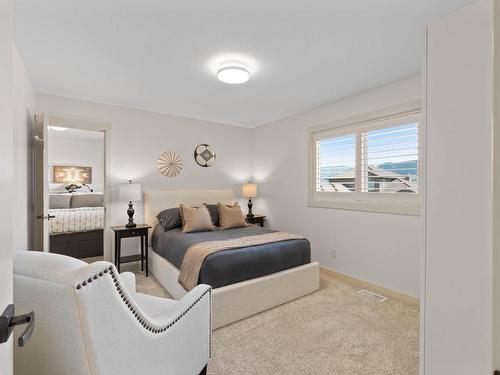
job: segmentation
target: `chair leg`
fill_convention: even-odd
[[[202,370],[199,375],[206,375],[207,373],[207,364]]]

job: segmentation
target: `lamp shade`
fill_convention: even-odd
[[[257,184],[252,183],[242,184],[242,189],[243,197],[250,198],[256,197],[257,195]]]
[[[121,201],[129,201],[134,202],[141,201],[142,199],[142,195],[141,186],[140,184],[132,183],[128,183],[126,184],[121,184],[119,187],[119,197]]]

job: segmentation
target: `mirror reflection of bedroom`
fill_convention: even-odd
[[[53,126],[49,126],[47,133],[48,139],[47,159],[48,163],[48,213],[49,251],[82,259],[89,260],[103,255],[104,201],[104,169],[105,149],[103,132]]]

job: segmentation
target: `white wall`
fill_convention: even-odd
[[[493,200],[492,177],[493,93],[493,0],[482,0],[456,12],[431,25],[428,30],[427,67],[427,201],[426,228],[425,375],[460,374],[492,375],[492,310]]]
[[[493,182],[494,199],[493,214],[493,286],[493,348],[492,352],[493,360],[493,368],[500,371],[500,250],[500,231],[497,229],[500,228],[500,130],[499,132],[500,122],[496,120],[494,126],[494,133]],[[494,111],[494,119],[500,119],[500,68],[500,36],[500,4],[494,1],[494,61],[493,66],[497,67],[494,72],[494,95],[493,99]]]
[[[308,146],[307,127],[313,126],[421,99],[420,77],[416,76],[326,105],[310,111],[255,129],[254,136],[254,176],[259,185],[259,196],[255,202],[255,212],[267,214],[273,227],[306,235],[311,240],[314,259],[319,260],[321,265],[345,274],[414,296],[419,297],[419,255],[422,245],[422,218],[418,217],[372,213],[307,207],[308,169]],[[331,257],[331,249],[336,249],[336,258]]]
[[[37,111],[47,113],[111,123],[111,183],[112,189],[111,224],[123,224],[127,222],[127,203],[117,201],[117,191],[118,185],[130,179],[142,184],[143,191],[169,189],[215,189],[232,187],[239,193],[241,183],[246,182],[251,175],[252,142],[250,129],[218,124],[168,115],[129,109],[43,94],[38,94],[37,99]],[[156,166],[157,159],[161,153],[168,150],[175,150],[182,155],[184,164],[182,173],[176,177],[170,178],[160,175]],[[213,146],[217,154],[216,164],[209,168],[202,168],[196,164],[193,157],[194,149],[199,143],[207,143]],[[135,221],[140,224],[143,220],[143,204],[135,204],[136,213]],[[124,253],[132,251],[126,243]]]
[[[14,181],[16,188],[13,195],[14,211],[13,217],[14,227],[14,248],[17,250],[25,250],[29,248],[30,243],[29,232],[32,225],[32,197],[31,193],[32,175],[31,159],[32,153],[32,130],[34,118],[35,102],[35,94],[23,63],[16,47],[13,45],[12,58],[13,79],[12,83],[14,135]]]
[[[13,232],[14,220],[9,220],[9,216],[14,214],[14,206],[12,201],[13,185],[13,132],[12,107],[12,5],[10,0],[0,1],[0,124],[2,132],[0,139],[0,205],[6,217],[0,228],[0,311],[4,311],[8,304],[12,303],[12,265],[13,243]],[[11,337],[8,343],[0,344],[0,374],[5,375],[11,375],[13,371],[12,365],[13,341]]]
[[[49,192],[66,192],[65,187],[68,184],[60,184],[52,183],[53,179],[53,165],[80,166],[92,167],[92,183],[87,185],[96,192],[104,192],[104,156],[105,150],[104,137],[104,133],[100,132],[87,132],[90,133],[97,133],[97,138],[94,134],[86,138],[83,130],[72,136],[68,136],[63,132],[49,130],[48,156],[49,172]],[[77,191],[84,193],[89,191],[84,187]],[[66,132],[72,132],[69,128]]]

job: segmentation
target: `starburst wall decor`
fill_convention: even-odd
[[[157,166],[161,174],[167,177],[172,177],[176,176],[181,173],[183,168],[183,164],[181,156],[177,153],[172,151],[168,151],[161,154],[157,161]]]

